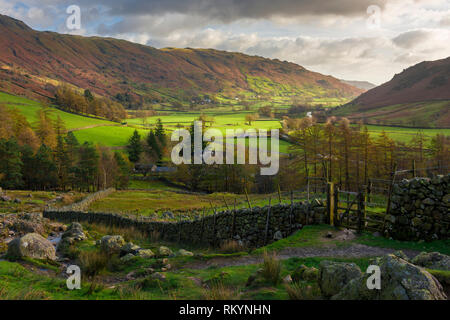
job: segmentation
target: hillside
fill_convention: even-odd
[[[376,85],[367,81],[363,81],[345,80],[340,80],[344,83],[366,91],[370,90],[376,87]]]
[[[350,103],[334,111],[335,115],[347,116],[352,119],[364,119],[365,122],[373,124],[393,125],[423,127],[450,128],[450,58],[440,60],[420,63],[405,70],[401,73],[394,76],[392,80],[363,94]]]
[[[309,71],[296,64],[236,53],[205,49],[158,49],[118,39],[64,35],[52,32],[42,32],[33,30],[22,22],[0,14],[0,90],[36,98],[53,97],[55,87],[65,82],[82,89],[89,89],[99,95],[110,96],[128,92],[137,99],[156,102],[175,101],[189,102],[195,97],[203,97],[209,95],[220,100],[236,101],[237,95],[242,99],[270,99],[274,97],[297,98],[313,101],[328,98],[334,98],[346,102],[364,92],[333,77]]]

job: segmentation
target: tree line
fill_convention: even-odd
[[[38,110],[36,123],[32,126],[17,110],[10,110],[4,106],[0,106],[0,112],[7,121],[0,122],[0,187],[7,189],[50,190],[68,190],[95,191],[109,187],[126,188],[128,184],[129,175],[131,168],[128,158],[123,153],[113,152],[108,148],[87,143],[80,144],[73,133],[66,130],[63,121],[59,118],[52,120],[48,109]]]
[[[313,117],[306,117],[301,119],[286,119],[283,123],[283,129],[292,139],[294,144],[289,148],[293,156],[284,167],[295,168],[298,183],[305,185],[310,178],[320,178],[337,183],[340,187],[349,190],[356,190],[368,185],[369,178],[391,180],[395,171],[405,170],[412,173],[403,177],[411,178],[413,169],[418,176],[428,176],[432,174],[449,172],[450,160],[450,137],[440,134],[428,139],[420,130],[407,142],[400,142],[392,139],[384,130],[376,137],[370,135],[367,127],[361,124],[351,125],[348,119],[344,118],[339,120],[333,117],[328,118],[326,123],[318,123]],[[291,171],[288,175],[292,175]]]
[[[55,101],[59,108],[65,111],[87,115],[92,115],[104,118],[113,121],[119,122],[127,118],[127,113],[122,104],[103,97],[95,97],[90,90],[85,90],[83,95],[77,92],[66,85],[62,85],[57,88],[55,95]]]

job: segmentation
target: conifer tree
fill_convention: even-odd
[[[129,155],[129,158],[133,163],[137,163],[143,150],[142,149],[141,137],[138,131],[136,129],[133,134],[129,140],[129,142],[127,146],[127,150]]]

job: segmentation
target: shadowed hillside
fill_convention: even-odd
[[[405,70],[401,73],[394,76],[392,80],[363,94],[347,105],[335,110],[335,115],[348,116],[352,119],[363,119],[366,123],[377,124],[422,127],[433,127],[446,128],[450,127],[450,57],[440,60],[420,63]]]

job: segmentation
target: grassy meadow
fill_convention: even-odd
[[[253,121],[250,126],[244,118],[249,114],[253,114],[257,111],[257,107],[267,105],[267,102],[260,102],[252,106],[248,112],[237,102],[232,105],[218,105],[211,109],[206,109],[201,112],[176,112],[172,110],[166,110],[163,105],[157,108],[159,114],[145,119],[133,117],[126,120],[127,125],[122,125],[110,121],[86,117],[62,111],[51,107],[51,116],[54,120],[59,116],[64,122],[67,129],[73,131],[80,143],[87,142],[112,147],[120,148],[125,146],[136,128],[142,136],[146,135],[149,128],[154,127],[158,118],[161,120],[168,133],[179,128],[188,128],[194,120],[198,119],[202,114],[213,120],[212,123],[208,123],[208,128],[219,129],[225,137],[227,129],[242,129],[246,130],[252,128],[269,130],[282,128],[280,119],[263,118]],[[378,137],[383,130],[393,139],[399,142],[408,143],[419,130],[429,139],[438,134],[450,135],[450,129],[421,129],[374,125],[368,125],[369,131],[373,138]],[[40,102],[0,92],[0,102],[11,108],[15,108],[23,114],[32,125],[37,121],[37,111],[43,106]],[[289,153],[289,142],[280,141],[280,153]],[[442,102],[438,104],[442,108]],[[130,112],[131,116],[135,113]],[[276,104],[277,108],[281,106]]]

